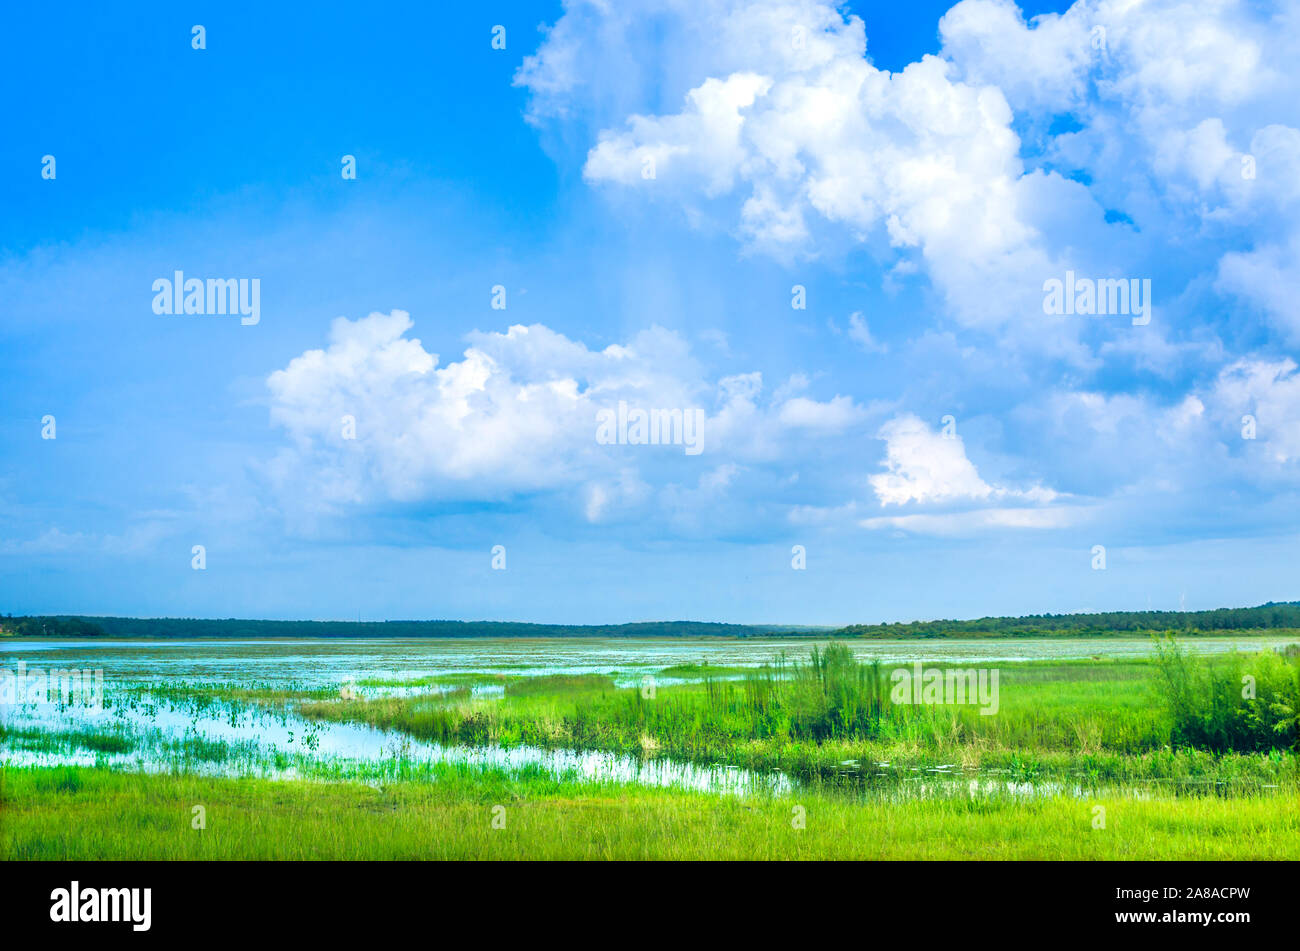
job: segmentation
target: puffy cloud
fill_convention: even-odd
[[[1271,474],[1261,471],[1261,463],[1285,464],[1300,459],[1300,378],[1295,360],[1247,358],[1233,362],[1208,381],[1173,402],[1163,404],[1143,394],[1106,394],[1092,391],[1056,392],[1043,406],[1053,442],[1063,445],[1071,455],[1087,457],[1093,472],[1109,470],[1144,479],[1156,475],[1168,484],[1178,480],[1226,479],[1245,486]],[[1253,436],[1243,437],[1244,416],[1253,416],[1257,424]],[[1200,460],[1200,467],[1188,467],[1188,459]]]
[[[572,1],[515,79],[530,92],[530,117],[579,143],[587,183],[682,205],[689,220],[718,215],[748,248],[791,260],[849,240],[889,258],[891,281],[921,270],[940,293],[943,328],[924,327],[930,341],[890,341],[891,359],[960,399],[965,385],[1014,431],[1002,448],[1034,447],[1034,471],[1064,493],[1102,497],[1211,481],[1185,463],[1198,453],[1229,466],[1267,453],[1270,473],[1296,457],[1287,423],[1295,373],[1275,357],[1231,355],[1217,295],[1236,297],[1267,320],[1264,350],[1295,335],[1300,187],[1300,82],[1288,67],[1299,49],[1296,11],[1228,2],[1081,0],[1064,13],[1027,19],[1010,0],[963,0],[940,22],[941,49],[893,73],[872,65],[863,21],[821,0],[675,0],[654,6],[654,39],[646,38],[643,5]],[[408,336],[409,319],[397,313],[338,326],[326,350],[306,353],[272,378],[273,413],[293,442],[276,464],[283,484],[301,485],[300,471],[315,471],[315,496],[336,501],[506,498],[523,493],[565,493],[588,521],[605,521],[653,504],[682,515],[731,492],[806,517],[859,505],[948,509],[868,517],[867,527],[925,531],[1064,526],[1083,515],[1052,491],[1018,477],[980,476],[960,439],[946,440],[909,415],[884,425],[885,467],[869,479],[874,503],[821,498],[777,471],[806,451],[819,452],[880,415],[845,395],[815,400],[798,373],[771,394],[756,371],[708,377],[682,338],[657,328],[597,352],[539,325],[471,335],[463,359],[445,365]],[[594,410],[620,401],[707,409],[706,465],[671,454],[611,453],[591,439]],[[1156,276],[1157,319],[1140,333],[1080,320],[1043,320],[1042,281],[1068,270],[1087,276]],[[1251,447],[1231,435],[1246,402],[1259,408],[1260,436]],[[847,336],[868,352],[884,351],[859,313],[851,315]],[[1158,397],[1115,367],[1122,362],[1163,377]],[[340,442],[337,419],[357,405],[358,440]],[[870,466],[860,449],[852,471]]]
[[[1300,374],[1295,361],[1289,358],[1280,360],[1240,360],[1225,368],[1216,380],[1207,398],[1215,405],[1223,428],[1229,431],[1229,438],[1240,438],[1247,430],[1247,423],[1241,418],[1248,415],[1255,418],[1253,439],[1258,441],[1268,459],[1279,465],[1300,461]]]
[[[332,322],[327,347],[304,352],[267,378],[272,420],[284,429],[290,441],[267,468],[289,505],[326,509],[378,502],[499,501],[530,493],[566,494],[588,521],[601,521],[657,503],[679,511],[690,503],[704,504],[731,489],[744,464],[778,461],[810,450],[810,443],[861,422],[868,412],[843,395],[822,403],[806,396],[764,401],[762,377],[757,372],[707,380],[682,337],[657,327],[642,332],[627,342],[594,351],[544,326],[513,326],[503,333],[473,333],[461,360],[445,364],[408,333],[414,324],[405,311]],[[686,452],[689,433],[679,428],[662,435],[674,445],[607,445],[597,441],[598,413],[617,410],[621,402],[628,410],[700,412],[699,455]]]
[[[1199,521],[1206,517],[1207,499],[1215,500],[1209,508],[1217,511],[1247,497],[1256,508],[1270,495],[1292,491],[1300,472],[1300,374],[1293,359],[1246,358],[1236,361],[1182,395],[1166,400],[1149,393],[1107,393],[1086,390],[1060,391],[1048,395],[1039,403],[1018,408],[1013,419],[1019,428],[1032,433],[1041,447],[1035,464],[1058,473],[1058,487],[1073,494],[1093,497],[1097,511],[1118,506],[1132,525],[1153,518]],[[1234,530],[1256,515],[1239,512],[1233,516]]]
[[[848,337],[853,340],[864,350],[870,353],[882,353],[888,350],[885,346],[874,339],[866,322],[859,311],[849,315]]]
[[[632,117],[623,133],[602,132],[585,165],[586,178],[645,189],[697,189],[707,198],[737,190],[743,199],[739,224],[749,243],[782,255],[800,250],[808,236],[810,214],[865,236],[879,228],[897,249],[919,249],[960,315],[972,321],[1004,322],[1016,309],[1007,300],[1029,301],[1026,288],[1037,294],[1037,277],[1056,270],[1024,208],[1044,190],[1072,187],[1051,177],[1026,184],[1008,106],[997,89],[952,83],[947,62],[931,56],[893,76],[867,63],[861,38],[817,70],[797,69],[775,77],[749,72],[708,79],[689,92],[683,112],[659,118]],[[648,160],[655,161],[655,178],[641,174]]]
[[[748,154],[740,139],[744,120],[741,111],[753,105],[756,98],[767,93],[772,80],[750,73],[737,73],[724,80],[710,79],[689,93],[687,109],[681,115],[662,118],[634,116],[628,121],[629,131],[619,134],[604,132],[598,145],[592,149],[583,171],[588,180],[608,180],[626,184],[655,179],[660,175],[698,175],[704,183],[705,194],[711,196],[729,191]]]
[[[962,0],[939,21],[944,55],[956,63],[967,81],[997,85],[1017,110],[1048,113],[1083,110],[1093,97],[1122,103],[1145,125],[1157,124],[1187,108],[1221,108],[1238,104],[1286,81],[1276,55],[1296,41],[1273,27],[1243,0],[1155,0],[1139,4],[1124,0],[1080,0],[1061,14],[1044,14],[1027,21],[1013,0]]]
[[[319,496],[326,502],[360,502],[376,494],[405,502],[425,497],[433,486],[455,497],[465,497],[468,486],[488,496],[549,488],[568,483],[570,459],[557,452],[547,465],[538,465],[539,457],[551,456],[557,440],[564,440],[575,455],[591,454],[592,402],[578,393],[576,379],[539,373],[538,355],[577,357],[579,362],[593,354],[571,352],[568,341],[543,328],[512,328],[506,336],[507,350],[527,376],[516,380],[511,367],[492,356],[493,349],[500,354],[503,340],[485,340],[465,352],[463,360],[438,368],[438,355],[427,352],[419,340],[404,336],[413,325],[406,312],[396,311],[355,321],[339,318],[331,324],[328,348],[306,352],[268,377],[272,420],[286,429],[296,447],[276,460],[276,473],[289,486],[303,475],[296,463],[312,458]],[[608,350],[597,358],[603,362],[607,379],[625,375],[646,364],[618,350]],[[355,438],[349,438],[345,417],[354,420]]]
[[[1087,90],[1087,78],[1098,52],[1094,48],[1092,19],[1084,6],[1076,3],[1063,15],[1051,15],[1035,18],[1032,30],[1016,4],[1002,0],[965,0],[951,8],[938,22],[945,55],[961,66],[963,76],[975,84],[996,86],[1017,109],[1032,108],[1058,112],[1083,103]]]
[[[1293,246],[1300,181],[1300,82],[1291,66],[1300,50],[1300,10],[1283,3],[1256,5],[1242,0],[1080,0],[1064,12],[1026,19],[1013,0],[962,0],[940,20],[941,50],[891,74],[868,60],[866,25],[833,4],[816,0],[723,0],[655,5],[656,42],[643,40],[641,5],[574,2],[516,77],[530,91],[533,117],[579,117],[592,140],[584,168],[587,179],[681,202],[697,221],[702,201],[719,206],[748,246],[784,258],[813,253],[844,236],[890,246],[900,274],[919,261],[960,326],[993,332],[1002,345],[1063,358],[1089,370],[1100,367],[1080,323],[1041,320],[1041,283],[1068,270],[1101,276],[1155,276],[1162,301],[1172,300],[1182,286],[1238,295],[1289,336],[1294,312],[1281,309],[1294,277],[1281,259]],[[1157,320],[1146,351],[1100,344],[1161,371],[1194,355],[1168,340],[1186,329]],[[1165,252],[1172,243],[1181,249],[1175,266]],[[642,174],[651,157],[657,174]]]
[[[782,423],[788,427],[839,432],[862,420],[867,413],[847,396],[836,396],[828,402],[820,402],[804,397],[794,397],[780,406],[778,416]]]
[[[1300,78],[1293,65],[1300,50],[1300,11],[1292,4],[1254,4],[1241,0],[1128,2],[1124,0],[1079,0],[1063,14],[1047,14],[1026,22],[1011,0],[963,0],[940,21],[945,54],[966,82],[997,85],[1020,116],[1043,127],[1067,112],[1077,127],[1055,137],[1044,131],[1041,161],[1086,174],[1099,201],[1130,216],[1156,249],[1177,243],[1185,263],[1216,279],[1217,289],[1254,305],[1283,337],[1293,340],[1299,330],[1293,299],[1298,275],[1290,263],[1300,242]]]
[[[1080,513],[1072,508],[991,508],[963,512],[870,517],[859,521],[863,527],[875,530],[890,530],[928,535],[951,536],[977,534],[1004,529],[1056,529],[1068,527],[1078,522]]]
[[[883,506],[902,505],[910,501],[923,502],[963,499],[986,500],[994,490],[980,478],[974,466],[967,457],[958,436],[948,437],[932,431],[916,416],[906,415],[891,420],[880,429],[879,437],[886,442],[885,472],[872,476],[869,481]]]
[[[1263,311],[1274,325],[1292,342],[1300,341],[1300,227],[1285,244],[1267,244],[1247,252],[1228,252],[1220,261],[1216,286],[1246,300]]]
[[[668,40],[658,46],[689,81],[679,112],[614,116],[596,88],[559,79],[577,57],[600,64],[605,52],[593,48],[623,28],[632,29],[622,8],[571,5],[547,41],[517,77],[531,90],[539,114],[569,114],[558,103],[585,102],[600,127],[583,169],[588,181],[638,189],[648,196],[676,198],[693,211],[698,199],[731,198],[740,235],[749,246],[785,258],[817,251],[817,235],[835,228],[864,240],[878,235],[905,259],[918,254],[957,318],[967,325],[1002,329],[1041,348],[1069,353],[1077,328],[1041,321],[1041,281],[1065,269],[1064,249],[1043,235],[1044,207],[1069,205],[1104,230],[1103,213],[1081,186],[1043,169],[1027,176],[1007,99],[994,84],[960,82],[950,61],[930,55],[896,73],[878,69],[867,59],[864,23],[827,3],[806,2],[706,3],[688,12],[674,5],[661,15]],[[643,81],[636,73],[609,77],[614,84]]]
[[[968,458],[961,437],[933,431],[915,415],[905,414],[891,420],[881,427],[878,436],[886,442],[885,471],[870,477],[869,481],[883,507],[916,503],[980,502],[1017,497],[1037,502],[1050,502],[1057,494],[1038,486],[1022,491],[989,484],[982,479]]]

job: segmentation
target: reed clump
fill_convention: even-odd
[[[1214,751],[1256,752],[1297,747],[1300,736],[1300,652],[1290,649],[1279,652],[1265,650],[1248,656],[1234,653],[1221,662],[1210,664],[1190,656],[1169,636],[1157,640],[1157,656],[1163,699],[1172,723],[1171,743]]]

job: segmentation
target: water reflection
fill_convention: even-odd
[[[55,748],[38,740],[11,737],[0,750],[0,764],[99,764],[142,771],[181,770],[228,775],[377,779],[416,767],[444,763],[515,770],[538,767],[557,777],[736,794],[786,794],[796,786],[785,774],[594,751],[555,750],[526,746],[443,746],[359,724],[306,720],[285,706],[217,702],[195,703],[131,692],[196,680],[223,687],[246,685],[337,692],[343,684],[361,698],[466,692],[471,697],[502,696],[502,682],[426,682],[455,675],[536,676],[551,674],[603,674],[620,686],[635,686],[648,673],[662,686],[700,678],[657,673],[685,663],[732,669],[762,666],[780,652],[803,656],[815,641],[802,638],[775,640],[635,640],[613,639],[459,640],[404,639],[141,641],[6,639],[0,642],[0,666],[102,668],[112,701],[102,712],[50,705],[0,708],[0,716],[9,727],[60,731],[117,729],[132,741],[130,752],[96,751],[70,740]],[[974,775],[951,764],[909,770],[848,760],[825,783],[850,795],[886,797],[1096,795],[1089,783],[1026,781],[986,773]],[[1153,653],[1151,640],[1107,638],[1079,639],[846,642],[859,659],[904,664],[912,661],[961,663],[1097,657],[1142,657]],[[1185,640],[1187,649],[1200,653],[1252,650],[1292,643],[1295,637],[1210,637]]]
[[[646,759],[610,752],[549,749],[524,745],[461,746],[436,744],[361,724],[308,720],[285,708],[264,708],[249,704],[209,702],[200,706],[147,696],[112,702],[99,711],[45,704],[11,708],[4,723],[13,730],[37,728],[55,736],[84,731],[116,733],[131,740],[131,752],[96,752],[78,747],[73,736],[62,749],[25,749],[21,737],[0,752],[0,761],[10,765],[99,765],[150,772],[186,770],[203,774],[281,778],[337,777],[374,778],[441,763],[516,771],[538,767],[557,778],[675,788],[738,795],[760,792],[779,795],[791,790],[790,780],[780,772],[762,773],[724,765],[703,766],[661,757]]]

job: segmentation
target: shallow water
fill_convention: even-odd
[[[334,689],[373,677],[401,681],[439,675],[476,672],[526,675],[603,673],[625,686],[669,666],[688,663],[730,667],[759,667],[781,653],[803,658],[815,642],[804,638],[775,640],[545,639],[114,640],[110,641],[15,639],[0,640],[0,669],[102,669],[107,700],[102,710],[50,704],[0,706],[0,718],[11,727],[52,731],[120,726],[137,744],[130,753],[95,753],[75,746],[47,751],[14,739],[0,747],[0,765],[92,763],[140,771],[179,769],[224,775],[382,777],[403,766],[454,763],[511,770],[538,766],[553,775],[596,782],[633,783],[736,794],[789,792],[794,786],[784,774],[752,772],[724,764],[701,766],[659,757],[645,759],[609,753],[535,748],[442,746],[356,724],[304,720],[287,708],[269,708],[247,703],[201,705],[158,697],[142,702],[136,691],[176,682]],[[846,642],[858,658],[892,664],[923,662],[993,663],[1023,660],[1145,656],[1154,651],[1150,639],[1037,639]],[[947,794],[969,787],[971,794],[1052,795],[1056,787],[935,769],[917,777],[897,777],[883,763],[879,769],[846,769],[860,786],[888,786],[909,797]],[[1253,650],[1295,642],[1296,638],[1188,638],[1183,645],[1193,653]],[[362,696],[439,692],[444,686],[358,688]],[[225,744],[225,752],[207,759],[181,753],[178,743]],[[500,687],[475,686],[476,696],[493,696]],[[681,680],[656,676],[661,686]]]
[[[135,640],[96,641],[10,638],[0,640],[0,665],[12,668],[20,659],[31,666],[103,668],[105,678],[164,678],[298,683],[307,686],[329,686],[353,680],[392,675],[401,680],[440,674],[483,671],[526,675],[610,673],[633,677],[683,663],[707,663],[714,666],[757,667],[782,654],[803,659],[817,639],[632,639],[608,638],[520,639],[393,639]],[[1151,656],[1154,647],[1147,638],[1026,639],[976,639],[843,641],[859,660],[879,660],[884,664],[922,662],[1005,662],[1029,660]],[[1220,653],[1235,649],[1251,651],[1300,641],[1294,636],[1186,638],[1181,644],[1193,653]]]
[[[102,710],[41,704],[12,710],[7,722],[16,727],[41,727],[48,730],[121,728],[139,744],[129,753],[98,754],[82,749],[51,751],[22,749],[21,740],[0,751],[0,762],[16,765],[95,764],[151,772],[179,765],[173,743],[193,738],[208,744],[227,744],[222,756],[206,759],[187,755],[183,764],[188,771],[224,775],[252,775],[283,778],[322,776],[383,777],[399,764],[404,768],[452,762],[515,772],[525,767],[541,767],[554,776],[597,782],[626,783],[738,794],[761,791],[777,794],[790,790],[789,780],[779,773],[761,774],[722,765],[707,767],[660,758],[647,760],[606,752],[543,749],[529,746],[446,746],[358,724],[303,719],[290,711],[247,704],[208,703],[200,710],[191,703],[159,699],[122,703],[110,700]]]

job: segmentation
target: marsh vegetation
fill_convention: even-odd
[[[508,650],[474,669],[382,668],[348,647],[333,664],[283,664],[274,648],[249,644],[252,662],[144,649],[109,647],[119,672],[100,712],[46,707],[13,710],[0,729],[5,819],[0,848],[7,857],[347,856],[348,835],[368,837],[360,852],[376,856],[645,857],[1068,857],[1297,857],[1297,710],[1300,706],[1300,652],[1280,642],[1252,651],[1203,651],[1163,637],[1138,651],[1085,647],[1082,655],[996,661],[1001,701],[992,716],[970,703],[901,703],[892,678],[898,654],[875,656],[842,643],[784,646],[774,654],[665,651],[659,646],[610,654],[559,650],[528,665]],[[229,812],[232,824],[196,841],[172,826],[171,804],[196,796]],[[500,804],[512,815],[511,834],[494,836],[486,810]],[[1099,804],[1124,835],[1095,834],[1090,818]],[[72,812],[94,818],[75,841],[58,830]],[[946,672],[973,659],[952,653],[925,666]],[[789,813],[796,804],[814,818],[794,836]]]

